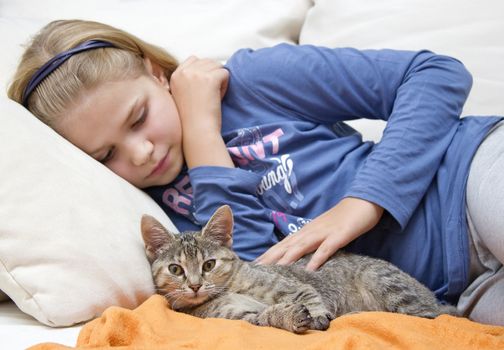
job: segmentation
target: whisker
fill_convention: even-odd
[[[213,297],[217,295],[221,294],[227,291],[230,288],[223,286],[217,286],[209,290],[209,294],[212,298]]]
[[[173,310],[177,310],[176,304],[183,296],[184,295],[180,295],[179,297],[174,300],[176,301],[171,302],[171,306]]]
[[[171,298],[171,297],[179,295],[180,293],[176,291],[171,291],[173,292],[169,292],[163,295],[163,296],[167,298]]]

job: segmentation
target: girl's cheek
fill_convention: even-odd
[[[126,164],[124,164],[124,161],[118,160],[110,164],[109,167],[113,172],[126,180],[130,182],[134,182],[134,175],[131,170],[132,169],[128,170],[128,168]]]

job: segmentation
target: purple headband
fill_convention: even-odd
[[[114,45],[108,42],[99,40],[89,40],[73,48],[66,51],[61,52],[55,56],[38,69],[34,75],[33,75],[23,93],[22,100],[23,106],[27,107],[28,98],[30,95],[41,82],[55,70],[63,64],[68,59],[75,54],[85,51],[98,48],[110,47],[114,47]]]

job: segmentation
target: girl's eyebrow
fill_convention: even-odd
[[[139,97],[137,97],[131,105],[127,116],[121,124],[120,129],[122,129],[129,124],[131,119],[135,117],[135,112],[138,108]],[[93,158],[99,153],[100,153],[103,148],[107,148],[108,146],[106,145],[102,146],[94,151],[89,153]]]

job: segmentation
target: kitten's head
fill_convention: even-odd
[[[233,219],[230,207],[226,205],[218,209],[201,231],[176,234],[170,232],[151,216],[143,215],[141,223],[141,229],[148,259],[151,264],[154,282],[159,293],[165,296],[174,310],[181,309],[198,305],[224,292],[226,288],[226,283],[233,273],[235,266],[234,262],[239,258],[231,251],[232,239]]]

